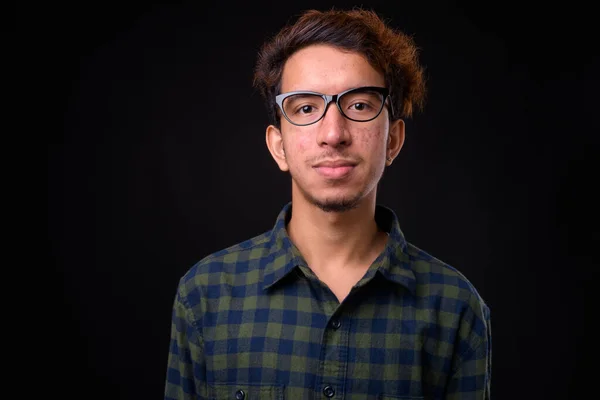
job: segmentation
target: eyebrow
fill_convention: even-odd
[[[330,93],[322,92],[317,90],[303,89],[296,89],[284,91],[283,90],[278,94],[283,94],[295,92],[310,93],[314,93],[328,95],[334,95],[346,92],[351,90],[356,89],[371,87],[378,87],[385,88],[385,85],[368,84],[364,84],[362,85],[349,87],[340,91],[336,93]]]

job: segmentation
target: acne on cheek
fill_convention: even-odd
[[[357,135],[360,139],[361,142],[360,147],[367,149],[371,149],[371,156],[377,159],[385,160],[387,152],[387,127],[383,126],[376,126],[374,127],[366,127],[360,130]]]
[[[314,142],[314,137],[311,135],[304,134],[301,132],[293,132],[294,138],[293,143],[288,143],[288,145],[291,145],[297,153],[302,153],[311,148],[312,142]]]
[[[358,132],[358,136],[362,142],[365,146],[369,145],[373,141],[378,142],[383,141],[385,134],[384,132],[387,131],[382,127],[376,127],[372,128],[363,128]]]

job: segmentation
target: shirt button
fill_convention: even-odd
[[[244,400],[245,398],[245,393],[244,391],[240,389],[241,390],[237,390],[235,394],[235,399],[238,400]]]
[[[336,319],[335,319],[331,321],[331,325],[333,329],[338,330],[336,329],[340,328],[341,324],[340,320]]]
[[[323,393],[326,397],[330,398],[334,396],[335,394],[335,390],[330,386],[328,385],[323,388]]]

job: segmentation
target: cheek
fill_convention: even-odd
[[[307,153],[310,148],[311,144],[309,135],[303,135],[299,132],[292,132],[284,137],[284,147],[287,154],[293,155],[292,157],[296,159]]]
[[[309,149],[312,143],[311,138],[309,135],[298,135],[297,138],[296,143],[296,147],[297,151],[301,154],[306,153]]]
[[[365,128],[360,132],[358,136],[360,145],[363,149],[368,149],[370,154],[378,155],[381,152],[385,152],[386,141],[387,137],[387,127],[379,125],[374,127]]]

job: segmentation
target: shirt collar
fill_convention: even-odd
[[[375,219],[380,229],[388,233],[388,240],[384,250],[373,264],[374,271],[369,271],[362,280],[370,279],[375,273],[379,273],[386,279],[404,286],[414,295],[416,288],[416,281],[414,273],[411,267],[410,259],[406,251],[407,243],[399,225],[398,217],[391,209],[381,205],[376,205]],[[292,203],[288,202],[280,212],[271,233],[271,250],[269,254],[270,259],[266,266],[262,284],[264,291],[275,285],[299,266],[308,266],[301,254],[288,235],[286,227],[291,218],[292,212]]]

